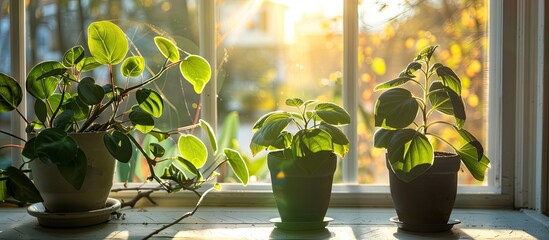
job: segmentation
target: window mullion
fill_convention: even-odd
[[[24,82],[26,74],[26,47],[25,34],[26,30],[25,23],[25,1],[15,0],[10,0],[10,13],[10,41],[11,47],[10,51],[11,57],[11,74],[16,81],[18,81],[23,93],[22,97],[22,101],[17,108],[20,113],[26,118],[26,99],[26,85]],[[26,139],[25,125],[23,120],[17,111],[13,111],[11,117],[11,128],[12,132],[21,137]],[[18,167],[22,164],[21,153],[19,149],[12,150],[12,166]],[[21,145],[25,143],[16,139],[12,139],[13,143],[17,145]]]
[[[345,128],[345,132],[350,142],[350,149],[351,149],[342,163],[343,178],[343,182],[348,183],[358,183],[358,152],[357,145],[358,141],[357,128],[357,114],[358,100],[357,96],[358,88],[358,17],[358,0],[344,0],[343,27],[343,40],[344,44],[343,59],[343,105],[348,111],[351,117],[351,124]]]
[[[201,112],[201,118],[208,122],[214,128],[214,132],[217,128],[217,89],[216,72],[217,66],[216,62],[215,29],[215,0],[200,0],[198,4],[199,32],[199,41],[200,55],[206,59],[210,64],[212,71],[210,82],[205,87],[202,95],[201,96],[202,107]]]

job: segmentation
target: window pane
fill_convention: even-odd
[[[5,37],[0,38],[0,56],[2,56],[0,59],[0,72],[10,75],[11,71],[10,56],[11,56],[10,49],[10,26],[9,1],[0,1],[0,34]],[[11,165],[11,153],[10,148],[5,148],[0,150],[0,169],[4,169]],[[11,112],[5,113],[3,111],[0,115],[0,131],[11,132]],[[0,146],[4,146],[7,144],[11,144],[12,138],[7,135],[0,133]]]
[[[296,97],[304,99],[314,99],[341,104],[342,64],[342,41],[341,34],[342,28],[343,1],[323,0],[294,1],[290,0],[264,1],[246,0],[218,0],[217,15],[219,36],[218,41],[218,53],[221,64],[218,77],[219,97],[218,102],[220,123],[224,121],[231,112],[235,111],[239,113],[240,127],[237,134],[240,149],[250,160],[248,166],[255,181],[270,183],[264,155],[252,159],[249,145],[252,135],[252,125],[265,113],[284,108],[286,99]],[[341,181],[341,168],[337,169],[335,182]],[[220,126],[221,131],[230,131]]]
[[[429,45],[440,45],[435,54],[436,60],[452,68],[461,79],[465,101],[467,120],[464,127],[476,136],[486,148],[487,116],[487,50],[487,23],[488,19],[487,0],[445,1],[440,0],[418,1],[402,1],[361,1],[359,12],[360,23],[359,50],[360,88],[359,139],[359,150],[360,183],[388,183],[388,178],[384,150],[373,148],[373,136],[374,130],[373,110],[375,102],[380,93],[373,92],[373,88],[378,84],[398,77],[398,75],[416,55],[418,51]],[[432,129],[449,142],[455,142],[459,135],[451,129]],[[463,172],[459,174],[459,183],[464,184],[481,184],[473,179],[464,166]],[[451,122],[455,122],[451,117],[433,114],[433,118]],[[436,148],[446,151],[454,151],[441,142],[437,142]]]
[[[61,60],[65,51],[76,45],[83,45],[87,50],[87,27],[92,21],[106,20],[113,21],[125,31],[130,41],[130,54],[136,55],[140,54],[144,56],[148,68],[143,79],[135,78],[130,81],[129,85],[135,84],[143,80],[153,72],[158,72],[165,59],[158,51],[153,41],[154,37],[159,35],[173,39],[181,49],[194,54],[198,54],[198,24],[196,12],[196,0],[162,0],[156,1],[112,0],[108,1],[82,0],[55,1],[47,0],[41,1],[29,1],[27,6],[29,43],[28,50],[28,61],[30,66],[45,60]],[[192,123],[199,112],[199,96],[195,94],[191,85],[181,77],[178,69],[172,68],[153,84],[147,86],[162,94],[164,105],[164,113],[162,117],[155,120],[155,127],[166,131],[175,129]],[[139,152],[135,151],[132,158],[128,164],[118,162],[115,181],[143,182],[150,174],[145,159]],[[88,74],[93,76],[99,85],[109,84],[109,75],[106,67],[101,67]],[[178,153],[172,141],[166,140],[161,143],[166,149],[166,157],[174,155]],[[118,86],[124,86],[126,79],[122,77],[117,67],[114,72]],[[131,95],[121,107],[127,110],[135,103],[135,96]],[[152,137],[146,137],[136,132],[135,137],[144,143],[156,140]],[[157,174],[162,174],[163,166],[169,165],[170,160],[157,164]],[[29,102],[33,104],[35,99],[29,98]]]

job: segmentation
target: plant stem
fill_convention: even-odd
[[[23,142],[27,142],[26,140],[20,137],[5,131],[1,130],[0,129],[0,133],[2,133],[17,139],[23,141]]]
[[[191,216],[197,211],[206,195],[210,192],[216,188],[212,187],[205,191],[200,197],[200,198],[192,211],[188,212],[184,214],[173,222],[167,225],[166,225],[150,234],[145,237],[144,239],[148,239],[166,229],[182,221],[182,220]]]

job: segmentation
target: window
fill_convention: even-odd
[[[238,141],[241,151],[246,152],[251,133],[251,125],[262,113],[276,109],[287,97],[317,98],[344,104],[357,121],[349,128],[355,135],[354,153],[340,163],[334,205],[388,206],[386,170],[382,151],[371,148],[373,130],[370,121],[376,93],[370,91],[376,84],[393,78],[423,45],[440,44],[437,56],[446,64],[455,66],[468,90],[466,94],[468,125],[487,147],[492,164],[487,181],[480,183],[472,181],[467,173],[460,174],[461,187],[458,202],[462,206],[510,206],[517,199],[517,206],[533,206],[540,181],[536,167],[541,161],[539,131],[543,127],[536,119],[543,105],[537,104],[543,93],[537,86],[544,83],[540,81],[541,63],[536,55],[543,46],[537,40],[541,33],[534,26],[543,26],[543,1],[510,1],[482,0],[452,1],[433,0],[423,1],[360,1],[356,0],[294,1],[279,0],[133,1],[72,1],[47,1],[27,1],[28,53],[30,63],[59,57],[68,46],[81,41],[82,28],[93,20],[112,19],[135,31],[134,39],[137,45],[144,37],[156,35],[161,30],[179,38],[178,42],[198,52],[199,34],[203,34],[201,49],[217,49],[217,58],[212,60],[217,72],[215,89],[204,96],[202,117],[219,119],[218,130],[225,131],[222,123],[237,111],[239,115]],[[248,201],[265,202],[262,192],[270,190],[266,168],[260,158],[250,161],[257,185],[248,186],[245,191],[228,183],[224,197],[253,197]],[[168,126],[189,120],[196,110],[197,97],[181,91],[184,83],[178,82],[174,95],[184,93],[187,104],[175,100],[170,104],[184,114],[174,115],[164,124]],[[139,163],[118,171],[120,181],[142,181],[147,172],[139,172]],[[216,22],[205,20],[204,15],[216,13]],[[8,21],[6,12],[1,12],[1,23]],[[165,89],[172,86],[165,82],[156,86]],[[231,182],[231,176],[224,176],[222,181]],[[9,1],[0,1],[3,10]],[[217,34],[203,30],[214,29]],[[79,22],[70,26],[65,22]],[[240,194],[230,194],[234,189]]]

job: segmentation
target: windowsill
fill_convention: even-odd
[[[495,238],[516,239],[539,239],[549,237],[549,218],[533,211],[492,210],[478,209],[454,209],[451,219],[461,219],[461,224],[455,225],[451,231],[432,234],[415,234],[400,230],[388,219],[396,215],[394,209],[386,208],[330,208],[327,215],[335,219],[328,227],[326,231],[314,232],[284,232],[277,229],[268,220],[278,216],[276,208],[214,207],[202,207],[191,217],[165,230],[155,237],[161,238],[214,239],[238,239],[303,238],[368,239],[415,239],[423,237],[451,239],[491,239]],[[113,219],[107,223],[90,227],[70,229],[58,229],[46,228],[39,226],[35,218],[27,214],[25,208],[0,208],[0,239],[29,239],[38,238],[42,239],[57,238],[86,239],[103,239],[107,238],[126,239],[133,239],[142,238],[160,227],[169,223],[192,208],[173,208],[145,207],[147,208],[125,209],[121,210],[123,217],[119,219]]]

